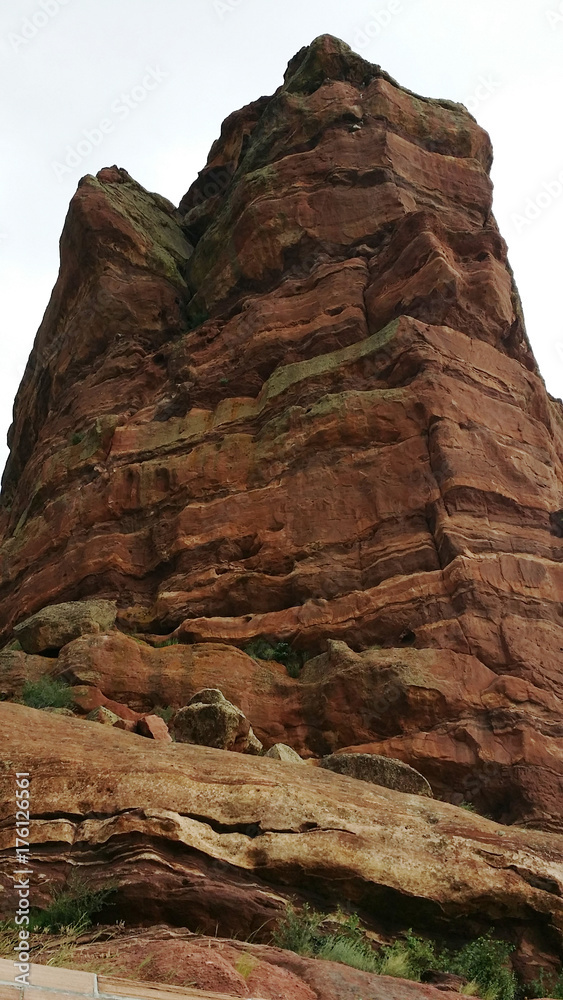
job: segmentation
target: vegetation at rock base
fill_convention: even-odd
[[[235,965],[236,971],[246,980],[249,978],[257,963],[256,959],[251,954],[243,953],[240,956]]]
[[[71,687],[65,683],[45,675],[36,681],[25,681],[22,693],[22,702],[29,707],[40,709],[49,708],[71,708],[73,703],[73,696]]]
[[[418,937],[410,931],[389,945],[375,949],[361,926],[357,915],[344,915],[341,910],[330,916],[314,911],[306,903],[300,912],[290,905],[273,933],[273,944],[306,956],[335,961],[369,972],[419,981],[425,972],[432,970],[456,974],[468,980],[464,992],[468,995],[478,995],[485,1000],[513,1000],[519,990],[518,983],[509,963],[509,956],[514,948],[508,943],[485,935],[467,943],[457,951],[440,948],[435,942]],[[338,930],[334,931],[322,929],[328,921],[338,923]],[[534,996],[547,995],[535,992]]]
[[[286,642],[281,641],[274,644],[263,638],[257,638],[252,640],[243,647],[243,651],[256,660],[276,661],[283,664],[286,668],[288,675],[294,678],[298,677],[302,667],[308,658],[308,653],[295,650]]]
[[[157,706],[152,709],[152,714],[159,716],[161,718],[168,724],[175,713],[175,712],[172,706],[169,705],[165,707],[161,706]]]
[[[558,976],[546,976],[544,970],[542,969],[537,979],[532,982],[528,988],[527,995],[532,998],[541,997],[548,997],[554,1000],[563,1000],[563,972],[560,972]]]
[[[53,934],[49,928],[34,928],[30,948],[32,961],[54,967],[71,968],[107,975],[125,976],[129,970],[121,966],[118,961],[109,957],[93,958],[83,958],[77,951],[77,945],[84,932],[84,926],[80,924],[64,928],[61,933]],[[19,936],[19,929],[12,920],[0,922],[0,957],[12,958]],[[100,927],[97,931],[89,932],[89,943],[93,944],[101,938],[107,943],[123,930],[125,924],[119,923],[112,928]]]
[[[92,924],[94,915],[100,912],[117,890],[116,885],[110,884],[102,889],[96,890],[89,887],[79,878],[75,877],[70,879],[66,888],[55,891],[49,905],[44,910],[31,912],[30,919],[30,929],[34,930],[47,928],[53,933],[69,928],[86,930]]]

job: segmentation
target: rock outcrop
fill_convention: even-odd
[[[336,892],[369,919],[469,936],[501,924],[524,966],[531,955],[562,956],[563,650],[563,406],[548,395],[530,349],[505,246],[492,214],[490,139],[462,105],[416,96],[333,37],[323,36],[295,55],[278,90],[231,115],[179,207],[146,190],[116,165],[80,180],[61,238],[61,269],[16,399],[0,516],[0,698],[14,701],[46,674],[73,686],[75,711],[115,719],[105,727],[8,704],[0,705],[4,889],[10,884],[13,762],[35,773],[34,836],[40,905],[76,866],[96,885],[111,871],[121,885],[117,917],[184,922],[212,933],[266,933],[289,899],[331,903]],[[303,759],[342,754],[357,768],[364,754],[396,759],[424,776],[413,796],[313,767],[292,768],[223,749],[257,750],[252,731],[266,750],[283,742]],[[178,738],[201,739],[192,722],[218,706],[189,702],[208,688],[222,691],[230,720],[216,749],[170,743],[162,711]],[[491,819],[456,808],[468,804]]]
[[[347,903],[373,923],[428,933],[474,936],[502,926],[522,956],[529,956],[530,947],[550,955],[563,945],[563,836],[502,826],[468,811],[420,795],[411,795],[309,766],[289,767],[271,760],[180,743],[163,744],[124,732],[15,705],[0,704],[4,759],[0,766],[0,917],[9,916],[13,907],[13,762],[32,775],[30,837],[33,860],[35,905],[45,905],[55,889],[64,885],[71,872],[84,876],[95,888],[107,883],[108,872],[120,888],[106,918],[148,923],[161,920],[203,932],[265,939],[289,898],[329,909]]]

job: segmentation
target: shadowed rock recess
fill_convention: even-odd
[[[516,946],[521,966],[559,960],[563,927],[563,609],[563,406],[547,394],[529,344],[504,242],[492,214],[491,143],[463,105],[416,96],[332,36],[322,36],[291,59],[281,88],[231,115],[179,207],[144,189],[117,165],[81,179],[61,235],[61,269],[16,398],[0,515],[0,690],[12,702],[45,675],[74,686],[74,711],[115,716],[125,730],[5,702],[0,705],[1,862],[0,916],[13,912],[14,770],[32,772],[32,846],[38,906],[77,871],[95,887],[112,877],[121,888],[108,915],[134,924],[161,921],[221,935],[256,933],[263,943],[289,898],[325,909],[342,901],[375,928],[472,936],[496,928]],[[337,753],[375,754],[408,764],[429,782],[433,794],[411,794],[347,776],[362,769],[336,764],[346,775],[290,761],[172,742],[153,710],[185,711],[195,693],[217,688],[267,750],[282,743],[308,761]]]

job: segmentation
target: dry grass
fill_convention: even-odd
[[[249,953],[242,953],[235,964],[235,969],[246,981],[249,978],[257,963],[256,959]]]

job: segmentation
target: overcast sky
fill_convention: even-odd
[[[551,394],[563,397],[563,324],[560,293],[563,282],[561,231],[563,220],[563,145],[561,127],[563,93],[563,0],[226,0],[4,0],[0,16],[0,61],[5,107],[1,132],[0,265],[2,348],[0,407],[0,469],[8,456],[5,441],[15,393],[58,271],[58,241],[69,202],[81,176],[116,162],[142,184],[177,203],[201,168],[226,115],[278,87],[291,55],[325,31],[340,37],[370,61],[379,63],[405,86],[423,95],[463,102],[490,133],[494,147],[495,214],[508,245],[533,348]]]

